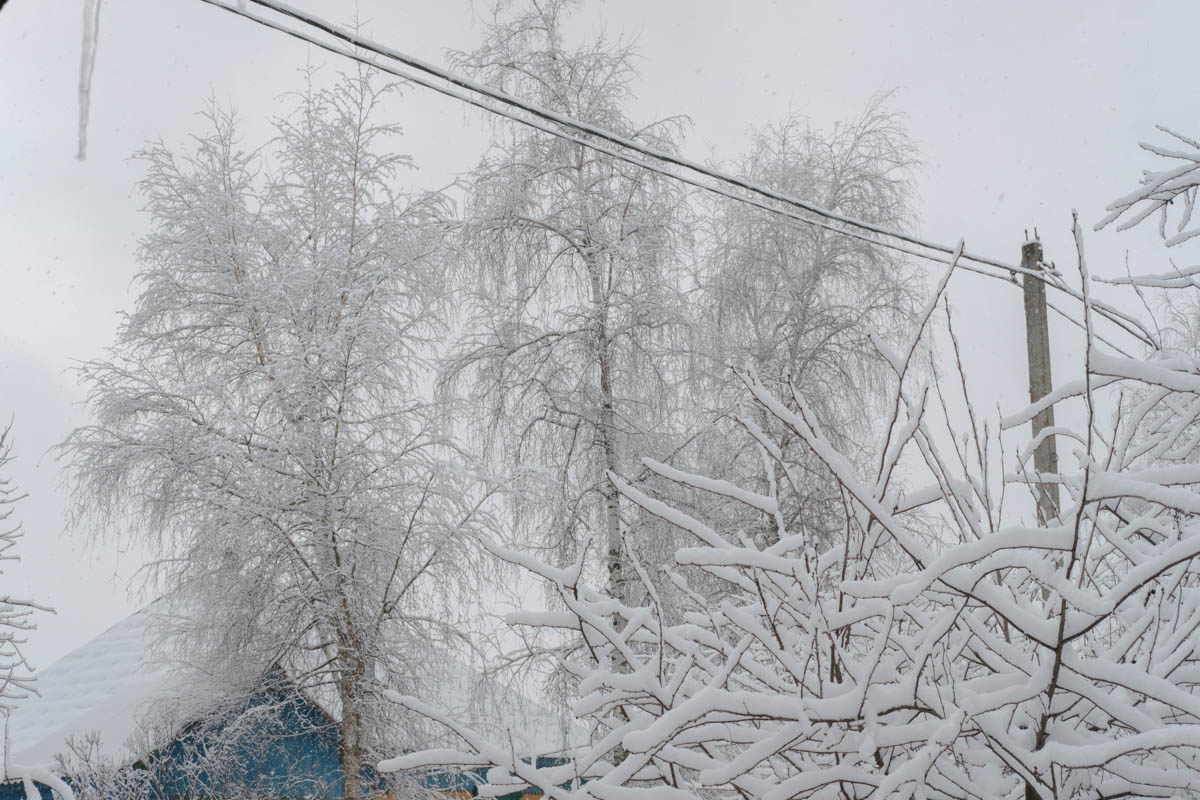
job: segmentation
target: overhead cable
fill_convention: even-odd
[[[454,74],[423,61],[367,39],[354,32],[275,0],[247,0],[254,5],[263,7],[346,42],[359,50],[347,49],[248,10],[245,2],[235,4],[222,0],[202,1],[323,49],[367,65],[468,104],[680,182],[806,224],[937,263],[948,264],[956,249],[833,212],[676,155],[648,146],[602,128],[535,105],[488,86]],[[1029,269],[963,251],[957,267],[1007,281],[1017,273],[1041,281],[1082,303],[1082,293],[1064,283],[1056,273]],[[1090,304],[1097,312],[1143,343],[1154,346],[1155,338],[1138,319],[1093,299]],[[718,181],[716,185],[679,173],[630,154],[629,150]],[[367,51],[430,75],[443,83],[438,83],[369,57],[358,51]],[[723,183],[807,213],[801,214],[724,188]],[[887,240],[891,238],[933,252],[923,252]],[[1078,321],[1052,306],[1054,310],[1078,326]],[[509,107],[520,109],[533,118],[513,113]],[[574,130],[592,138],[585,139],[562,128]],[[478,96],[455,90],[452,85]]]

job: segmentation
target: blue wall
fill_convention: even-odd
[[[276,687],[256,693],[242,709],[234,709],[227,721],[202,727],[190,725],[169,745],[145,758],[139,765],[151,772],[153,796],[164,799],[201,795],[223,797],[250,792],[266,796],[339,798],[343,792],[338,753],[340,736],[336,725],[313,703],[280,681]],[[373,769],[364,780],[364,790],[370,794],[383,788],[383,783]],[[218,773],[205,769],[206,764],[220,764]]]
[[[18,780],[0,783],[0,800],[26,800],[26,795],[23,781]],[[45,785],[35,781],[35,784],[39,791],[43,800],[54,800],[51,790]]]

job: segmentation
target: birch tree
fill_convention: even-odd
[[[152,224],[139,249],[139,296],[106,360],[86,364],[79,370],[96,423],[77,429],[65,443],[78,511],[121,540],[133,540],[157,549],[156,584],[177,596],[175,634],[190,666],[248,688],[276,663],[297,683],[328,703],[338,718],[344,797],[360,797],[363,760],[400,736],[377,700],[384,685],[409,685],[432,667],[433,645],[454,635],[456,601],[469,591],[473,565],[467,534],[481,522],[485,492],[469,477],[440,409],[428,399],[430,341],[442,333],[444,200],[438,195],[404,193],[397,182],[411,161],[394,150],[399,127],[375,121],[384,89],[363,70],[319,89],[312,74],[266,148],[244,149],[234,115],[210,105],[204,116],[209,127],[183,152],[153,142],[137,156],[147,169],[139,188]]]
[[[464,387],[481,407],[477,433],[492,457],[522,472],[540,474],[540,500],[525,503],[517,517],[519,529],[559,554],[562,563],[571,562],[593,534],[610,584],[617,594],[630,578],[623,553],[627,509],[604,473],[630,470],[634,452],[662,452],[677,440],[668,411],[679,393],[678,343],[686,326],[677,258],[682,192],[674,183],[572,142],[517,127],[497,127],[494,144],[468,178],[468,196],[463,227],[465,334],[446,371],[446,386]],[[574,49],[566,44],[564,29],[573,2],[551,0],[510,12],[500,5],[477,50],[453,55],[461,71],[529,101],[662,150],[671,150],[680,125],[672,119],[640,126],[627,111],[634,74],[632,49],[598,38]]]
[[[871,345],[871,335],[894,343],[903,340],[917,310],[920,281],[912,266],[889,250],[819,228],[785,220],[755,208],[720,198],[707,201],[698,281],[707,349],[714,361],[707,404],[727,420],[750,412],[759,427],[768,426],[773,419],[745,402],[744,387],[729,368],[749,367],[782,398],[791,382],[800,388],[824,429],[846,454],[868,452],[872,425],[884,412],[888,370]],[[896,230],[911,226],[915,149],[898,115],[886,110],[887,95],[874,97],[858,117],[823,131],[796,114],[753,132],[748,151],[731,170],[751,182],[843,214]],[[828,535],[835,535],[838,493],[819,467],[806,470],[807,495],[785,513]],[[737,481],[761,477],[759,455],[735,425],[733,436],[717,436],[707,444],[712,463],[725,465],[725,477]],[[808,457],[806,447],[781,427],[769,431],[797,470]]]

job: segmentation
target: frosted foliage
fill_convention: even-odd
[[[873,351],[868,336],[874,332],[896,342],[910,325],[918,303],[919,280],[911,267],[889,250],[817,227],[805,226],[723,198],[711,200],[705,222],[704,264],[699,273],[707,315],[712,319],[713,349],[724,363],[752,365],[767,385],[785,386],[790,379],[820,403],[821,422],[840,431],[851,431],[872,415],[886,380],[886,369]],[[897,115],[886,110],[887,96],[878,96],[855,118],[824,132],[797,115],[755,131],[747,154],[735,165],[735,172],[756,184],[883,227],[902,229],[912,223],[910,205],[914,190],[910,175],[915,163],[915,148]]]
[[[1149,352],[1144,361],[1113,355],[1092,335],[1090,306],[1078,346],[1086,355],[1085,372],[1058,387],[1060,473],[1035,476],[1027,429],[1036,406],[997,422],[985,416],[964,375],[927,375],[912,368],[937,315],[952,265],[907,342],[895,348],[877,339],[878,353],[890,367],[890,418],[868,468],[856,464],[827,436],[801,390],[768,385],[753,372],[740,373],[745,390],[773,425],[800,439],[842,493],[841,536],[832,541],[805,535],[779,513],[804,480],[770,434],[746,419],[746,435],[763,454],[763,491],[647,463],[663,480],[740,503],[774,533],[765,542],[740,528],[692,515],[612,474],[624,498],[683,532],[690,542],[675,553],[670,579],[692,601],[678,621],[665,617],[649,584],[645,603],[627,603],[590,584],[577,568],[553,568],[526,554],[492,544],[496,554],[541,576],[555,586],[564,610],[513,615],[512,623],[579,634],[594,659],[579,667],[575,713],[593,726],[592,742],[563,766],[534,769],[455,721],[406,700],[459,735],[457,748],[398,756],[384,763],[385,769],[427,768],[441,763],[488,765],[495,793],[527,781],[555,799],[713,798],[1035,798],[1194,797],[1200,792],[1200,465],[1200,362],[1195,355]],[[1045,527],[1035,527],[1032,496],[1042,481],[1059,486],[1063,511]],[[1081,230],[1074,228],[1084,298],[1091,303]],[[690,590],[700,580],[725,587],[719,595]]]
[[[165,634],[178,635],[181,659],[234,685],[250,689],[275,662],[335,713],[342,728],[343,768],[351,775],[384,734],[393,745],[399,739],[378,693],[437,668],[436,645],[456,636],[476,560],[466,542],[488,493],[465,468],[441,409],[428,398],[430,340],[442,335],[444,199],[437,195],[406,195],[397,182],[409,162],[395,150],[397,127],[373,122],[384,93],[364,71],[318,89],[311,74],[267,147],[243,149],[233,114],[210,105],[205,115],[209,126],[185,152],[153,142],[137,155],[147,170],[139,188],[153,225],[140,246],[139,297],[106,361],[85,364],[80,371],[97,422],[74,432],[65,445],[80,512],[161,552],[151,577],[180,598]]]
[[[799,388],[824,432],[849,458],[867,458],[873,423],[883,415],[889,369],[873,350],[871,335],[896,343],[905,336],[917,309],[921,281],[911,265],[885,249],[719,198],[705,201],[697,276],[705,347],[715,365],[702,385],[704,402],[725,424],[706,428],[688,455],[697,469],[763,492],[767,487],[759,448],[736,420],[743,416],[769,436],[797,472],[804,472],[804,489],[780,509],[790,527],[822,538],[838,535],[841,501],[838,488],[799,439],[753,403],[728,365],[751,367],[764,384],[785,395],[790,382]],[[747,154],[733,164],[731,170],[757,185],[884,227],[903,229],[912,223],[914,147],[899,115],[886,110],[887,96],[878,96],[856,117],[823,131],[796,114],[754,131]],[[747,527],[748,534],[764,541],[773,534],[739,504],[690,494],[694,511]],[[671,492],[675,503],[686,501],[688,493],[661,483],[655,490]]]

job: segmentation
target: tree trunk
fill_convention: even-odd
[[[596,313],[596,352],[600,386],[601,404],[597,437],[604,461],[604,470],[616,474],[619,464],[616,441],[615,401],[612,380],[612,348],[608,332],[609,312],[608,299],[602,283],[600,266],[594,258],[588,258],[588,266],[592,284],[593,302]],[[605,477],[601,483],[604,500],[605,550],[608,584],[607,595],[629,606],[629,577],[626,573],[625,557],[620,517],[620,497],[615,485]],[[619,651],[614,650],[612,668],[618,672],[628,672],[629,666]],[[619,743],[612,751],[613,762],[620,765],[628,754]],[[624,616],[619,612],[614,612],[611,619],[616,630]],[[620,719],[628,722],[628,717],[623,707],[616,712]]]
[[[592,276],[593,300],[597,315],[596,351],[599,373],[601,401],[600,416],[597,434],[606,472],[616,473],[619,465],[616,441],[615,401],[612,380],[612,361],[611,342],[608,335],[608,308],[606,295],[601,284],[600,265],[590,258],[589,271]],[[608,592],[611,597],[628,604],[630,599],[627,595],[628,583],[624,562],[623,537],[621,528],[619,494],[615,486],[605,477],[602,483],[606,537],[605,542],[605,555],[608,572]]]
[[[619,494],[614,484],[606,479],[604,483],[604,492],[609,594],[623,603],[628,603],[627,591],[627,578],[624,567],[623,539],[620,522]],[[601,434],[606,471],[617,472],[618,462],[613,436],[615,423],[608,353],[603,351],[601,359],[601,385],[602,389]]]
[[[340,726],[339,761],[342,778],[342,800],[361,800],[363,793],[362,771],[364,756],[364,740],[362,698],[362,685],[363,671],[360,657],[352,656],[338,684],[342,713]]]

